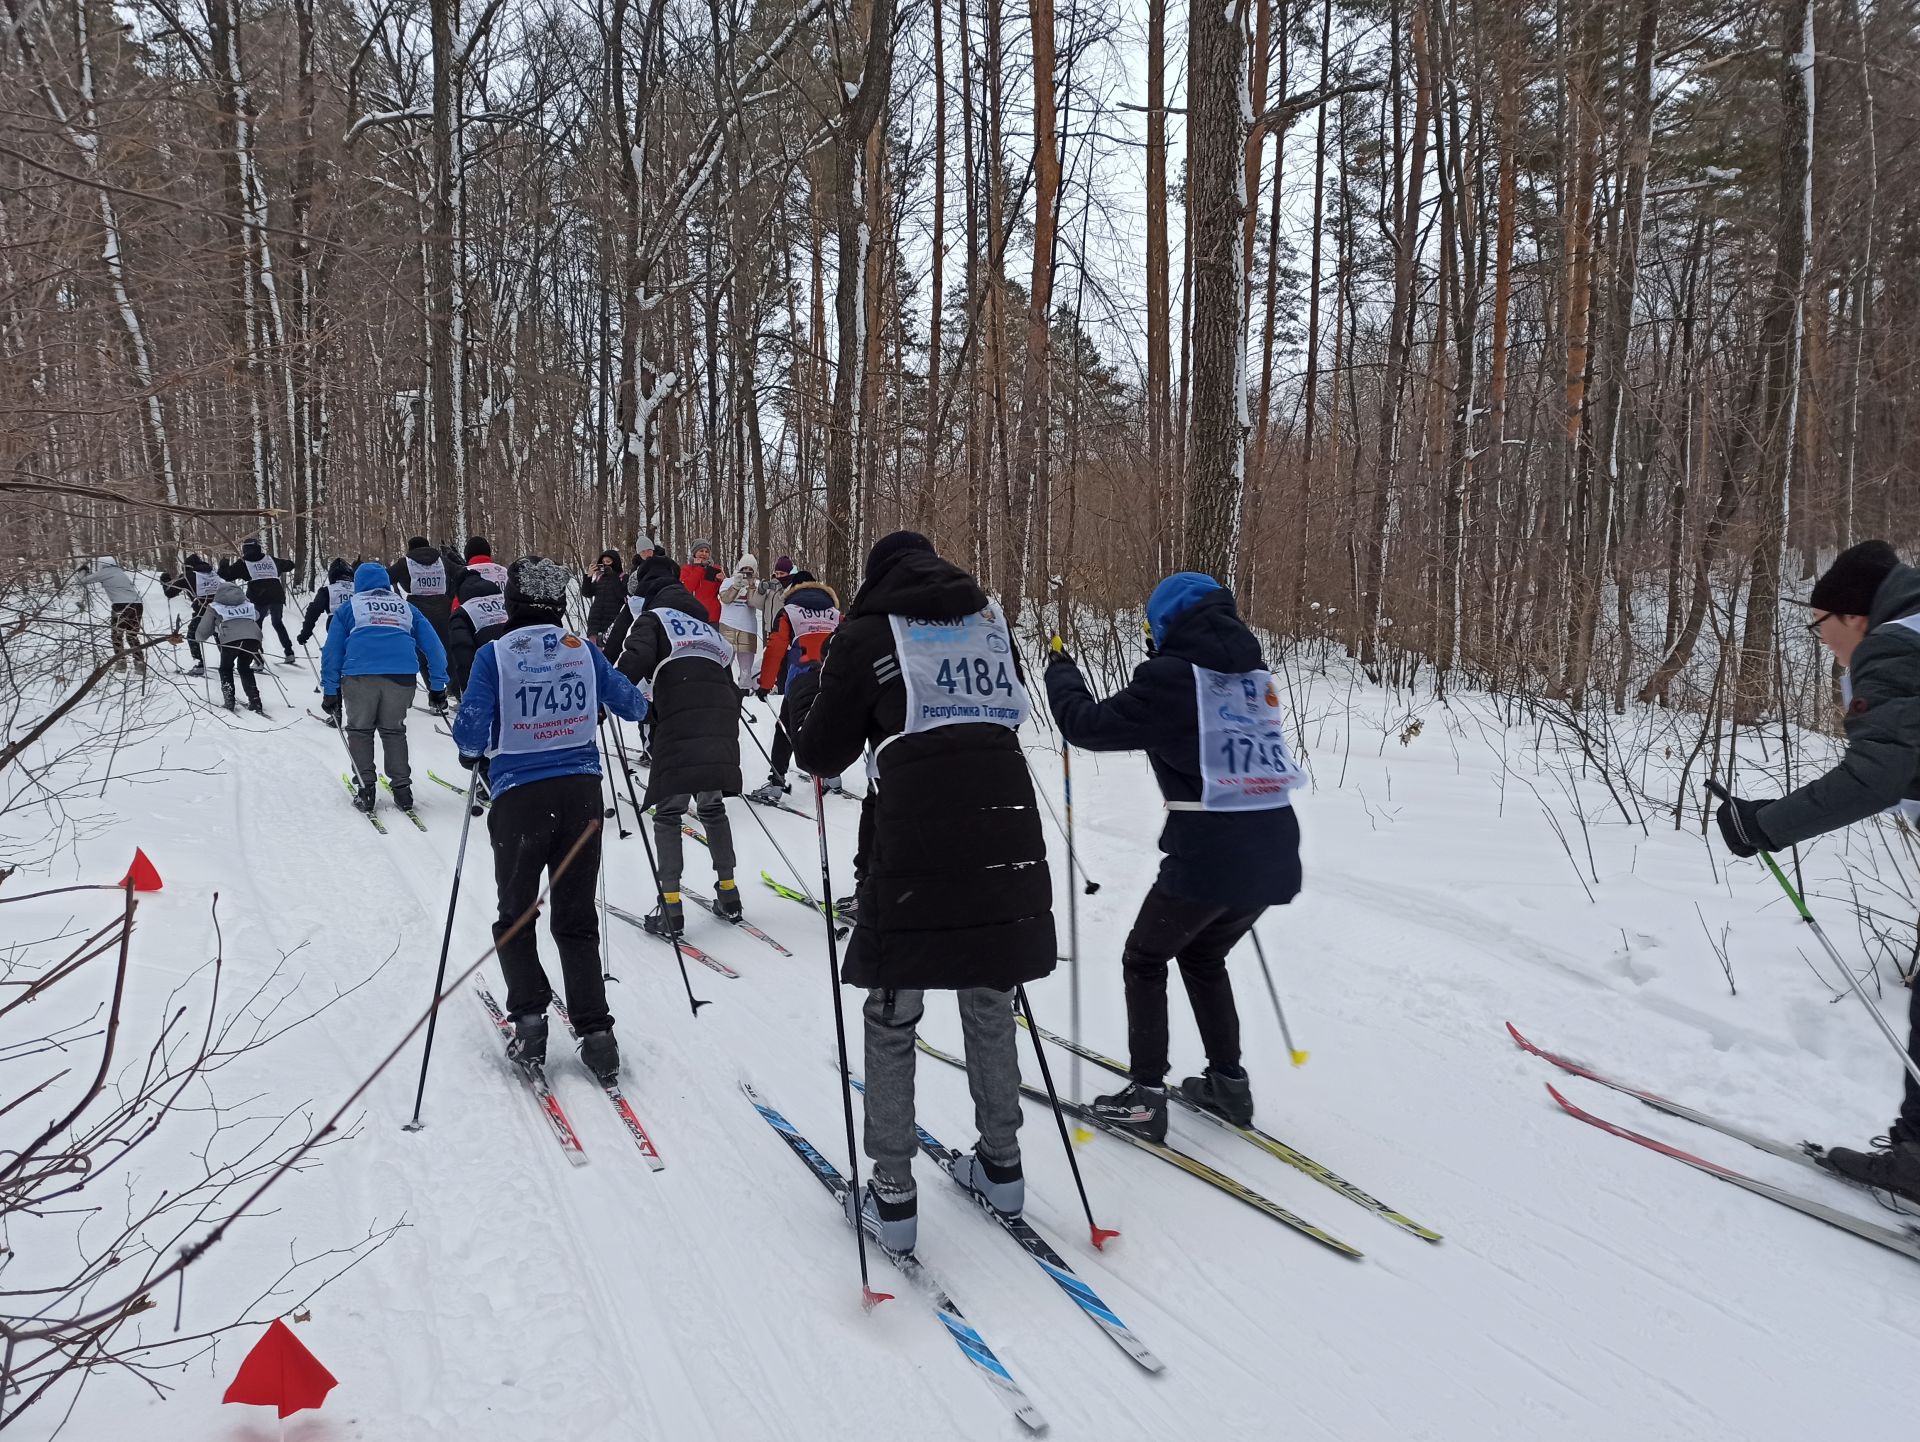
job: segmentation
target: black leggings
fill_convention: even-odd
[[[1240,1061],[1239,1020],[1225,958],[1233,946],[1250,930],[1265,908],[1244,912],[1175,895],[1156,882],[1147,895],[1125,944],[1122,956],[1128,1019],[1131,1076],[1136,1082],[1160,1086],[1169,1070],[1167,993],[1168,963],[1176,958],[1211,1067],[1237,1073]]]
[[[493,801],[487,823],[494,853],[498,909],[493,931],[497,941],[538,897],[543,877],[561,862],[585,830],[602,822],[601,783],[599,775],[566,775],[515,785]],[[600,836],[596,830],[564,873],[553,880],[548,896],[549,925],[564,977],[567,1007],[574,1029],[580,1032],[608,1029],[612,1023],[601,966],[601,940],[596,902],[601,857]],[[507,989],[506,1010],[513,1015],[545,1011],[554,993],[539,960],[535,926],[537,917],[498,950]]]

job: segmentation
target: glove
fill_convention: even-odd
[[[1766,803],[1735,797],[1721,803],[1714,814],[1727,848],[1737,857],[1751,857],[1761,851],[1773,851],[1777,849],[1758,822],[1758,812]]]
[[[341,705],[341,699],[338,694],[324,695],[321,703],[323,712],[329,716],[335,716],[339,713]]]
[[[296,637],[296,644],[304,646],[310,641],[312,634],[311,630],[302,630]]]
[[[488,774],[488,758],[484,755],[472,755],[460,754],[457,760],[462,767],[471,771],[478,769],[484,780]]]
[[[438,714],[444,714],[447,708],[447,693],[443,690],[430,690],[428,694],[428,709]]]
[[[772,688],[764,686],[755,687],[754,695],[763,703],[767,701]]]

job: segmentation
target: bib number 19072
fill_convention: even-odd
[[[579,679],[563,679],[554,682],[523,685],[516,688],[515,694],[522,720],[541,716],[554,717],[584,712],[587,702],[586,681]]]
[[[989,697],[997,693],[1012,697],[1015,692],[1007,661],[990,662],[988,658],[976,656],[942,660],[934,683],[950,694]]]

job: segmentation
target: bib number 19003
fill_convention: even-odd
[[[552,682],[522,685],[516,688],[515,694],[521,719],[564,716],[583,712],[587,704],[587,686],[583,679],[564,679]]]

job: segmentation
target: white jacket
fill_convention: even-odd
[[[139,604],[142,600],[141,593],[133,581],[113,557],[103,556],[93,560],[87,569],[80,572],[78,578],[80,584],[100,587],[109,602],[114,605]]]

